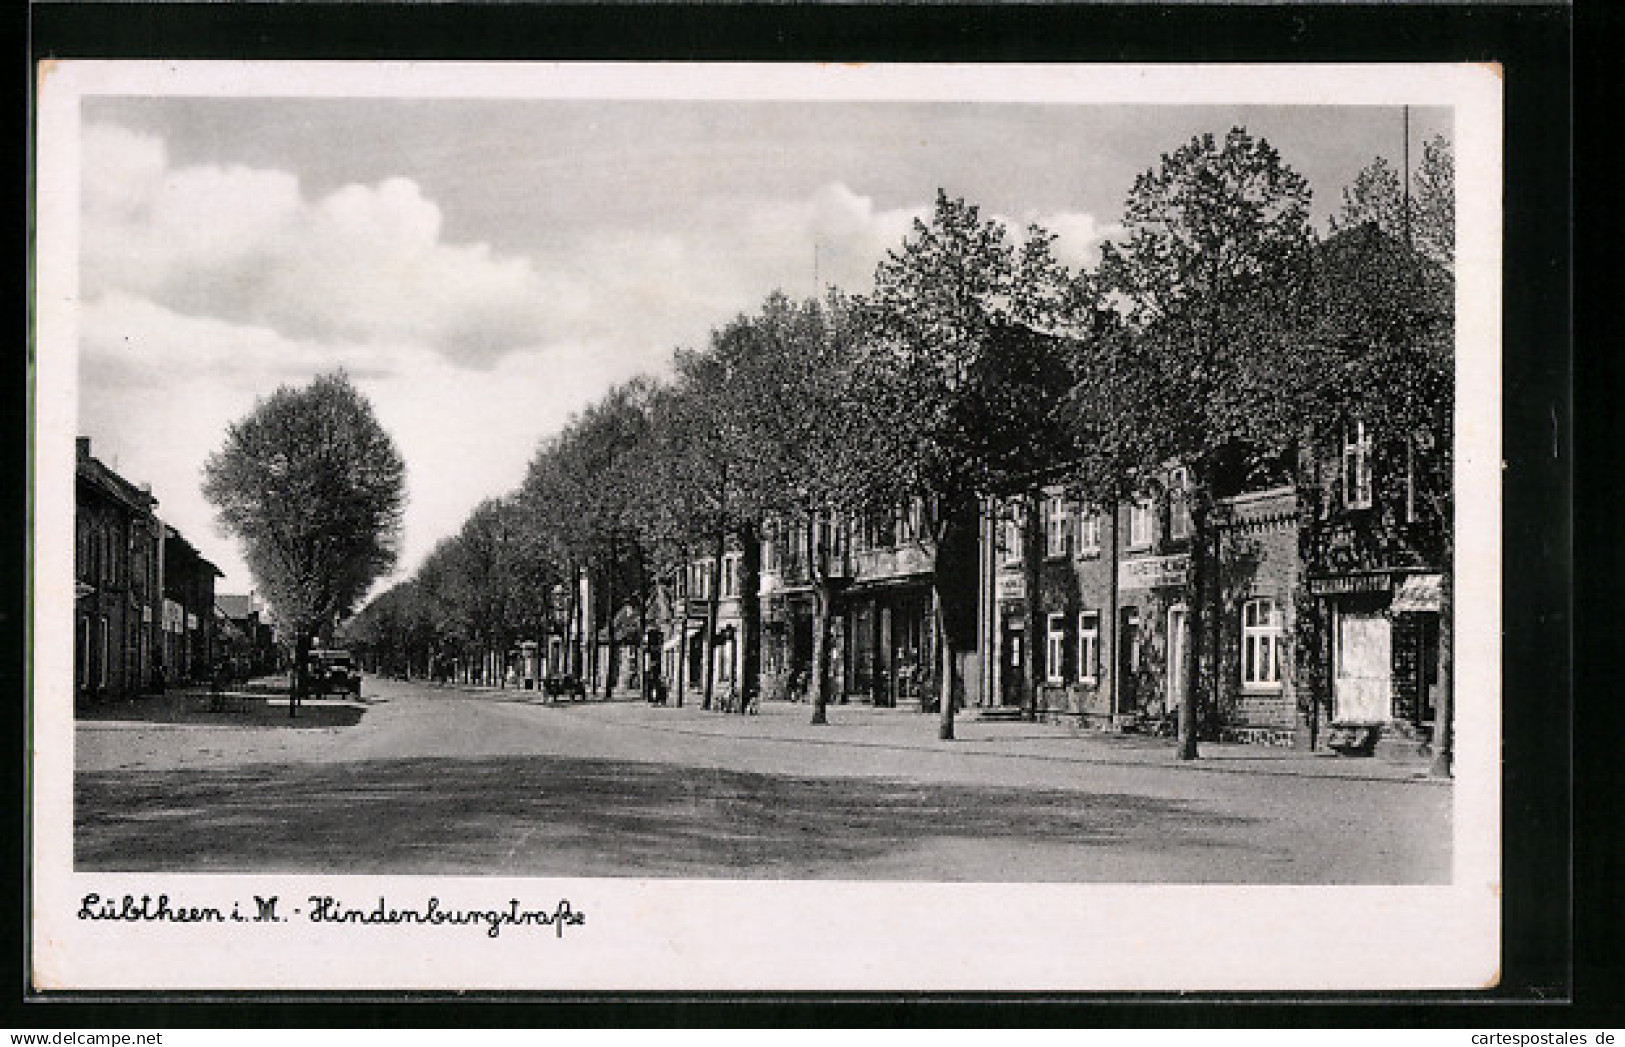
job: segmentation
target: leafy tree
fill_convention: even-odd
[[[686,552],[705,550],[710,562],[704,643],[705,659],[702,708],[709,710],[713,705],[716,649],[724,562],[731,537],[740,540],[743,551],[756,544],[751,523],[760,518],[760,509],[742,466],[743,428],[732,409],[739,399],[738,367],[746,336],[739,322],[714,333],[706,351],[679,351],[674,357],[676,379],[668,395],[663,398],[653,453],[654,487],[667,502],[667,540]],[[753,580],[745,588],[755,589]]]
[[[1443,135],[1436,135],[1424,143],[1420,161],[1412,177],[1411,191],[1407,194],[1402,173],[1396,171],[1384,157],[1376,157],[1356,175],[1352,183],[1343,189],[1343,206],[1331,223],[1333,232],[1344,232],[1371,223],[1384,233],[1408,245],[1426,259],[1449,268],[1454,262],[1454,159],[1451,144]]]
[[[1454,156],[1450,141],[1441,135],[1437,135],[1425,142],[1421,161],[1415,179],[1414,199],[1417,212],[1414,233],[1414,246],[1426,257],[1447,267],[1453,266],[1455,254],[1455,227]]]
[[[709,409],[723,413],[728,424],[718,431],[728,456],[733,488],[729,526],[744,539],[741,617],[745,662],[742,683],[746,698],[758,694],[761,611],[755,583],[760,565],[752,549],[768,527],[805,545],[792,553],[804,561],[813,592],[813,665],[809,680],[814,724],[826,723],[829,680],[830,623],[834,597],[831,571],[833,524],[840,513],[852,508],[854,456],[868,441],[859,428],[863,416],[853,409],[852,376],[860,330],[852,303],[833,290],[825,301],[794,302],[780,292],[770,295],[756,314],[739,317],[718,335],[711,348],[717,384],[710,389]]]
[[[980,499],[993,494],[1031,490],[1044,463],[1069,457],[1065,433],[1055,423],[1055,411],[1070,385],[1063,341],[1048,329],[1070,300],[1069,280],[1050,255],[1048,233],[1030,228],[1019,254],[1002,224],[982,218],[977,207],[939,191],[930,222],[917,220],[909,237],[878,266],[873,295],[863,303],[868,326],[855,375],[856,399],[869,413],[861,428],[868,438],[853,479],[865,502],[877,509],[918,499],[936,555],[932,594],[941,659],[937,677],[942,739],[954,737],[956,625],[968,619],[967,593],[950,581],[973,564]]]
[[[404,500],[404,465],[393,443],[343,371],[317,378],[301,390],[285,386],[256,404],[250,415],[228,427],[225,444],[206,461],[203,493],[216,507],[221,525],[242,542],[251,572],[280,620],[286,622],[295,636],[295,684],[290,717],[306,688],[306,664],[313,634],[330,629],[395,562]]]
[[[606,694],[613,694],[620,638],[613,624],[617,609],[633,591],[647,596],[647,556],[637,528],[637,505],[643,497],[643,459],[648,453],[647,401],[651,395],[651,385],[641,378],[617,387],[573,419],[558,436],[538,450],[521,491],[520,504],[534,526],[552,539],[570,579],[571,621],[575,620],[580,578],[592,578],[585,640],[589,674],[596,681],[598,623],[608,621],[611,670],[606,678]]]
[[[1191,636],[1201,638],[1206,599],[1217,595],[1205,576],[1214,536],[1211,514],[1217,493],[1278,460],[1297,433],[1293,399],[1281,396],[1281,385],[1301,370],[1294,356],[1303,277],[1312,237],[1308,223],[1310,188],[1268,143],[1236,127],[1220,140],[1209,134],[1194,138],[1137,178],[1126,202],[1124,243],[1105,245],[1099,277],[1104,291],[1123,316],[1123,336],[1099,340],[1090,355],[1091,371],[1077,389],[1077,400],[1095,435],[1108,429],[1119,433],[1117,447],[1144,489],[1172,462],[1188,470],[1192,547]],[[1179,757],[1196,758],[1197,707],[1201,689],[1201,658],[1190,659],[1188,698],[1181,706]]]

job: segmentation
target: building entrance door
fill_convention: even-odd
[[[1439,615],[1430,613],[1418,615],[1417,640],[1417,707],[1416,724],[1429,727],[1436,721],[1439,667]]]
[[[1187,687],[1189,670],[1187,662],[1189,642],[1188,615],[1186,606],[1177,605],[1169,609],[1168,616],[1166,683],[1166,708],[1170,714],[1182,706]]]
[[[1341,611],[1336,612],[1334,659],[1333,720],[1339,723],[1379,723],[1389,720],[1392,689],[1392,650],[1390,621],[1381,612]]]
[[[1132,712],[1141,709],[1142,705],[1137,685],[1138,672],[1142,661],[1140,613],[1137,608],[1123,608],[1120,613],[1117,650],[1117,668],[1119,684],[1119,698],[1123,712]]]
[[[1003,705],[1023,705],[1025,694],[1024,678],[1025,636],[1023,622],[1007,620],[1004,625],[1000,653],[1000,700]]]

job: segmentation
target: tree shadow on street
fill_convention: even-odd
[[[397,759],[345,764],[101,772],[78,775],[75,791],[75,863],[78,870],[434,874],[452,873],[598,877],[877,878],[864,864],[910,869],[911,857],[956,848],[1005,848],[1017,855],[1023,845],[1107,848],[1125,843],[1167,850],[1229,847],[1250,819],[1219,815],[1198,804],[1141,796],[962,785],[924,785],[896,779],[797,777],[663,764],[541,756],[468,759]],[[923,863],[916,873],[889,873],[888,879],[976,879],[975,875]],[[1050,878],[1089,878],[1082,869]]]
[[[309,729],[355,726],[365,716],[364,698],[360,704],[350,699],[302,702],[295,717],[289,718],[287,698],[240,692],[213,695],[207,692],[185,691],[100,703],[78,712],[76,718],[79,723],[121,723]]]

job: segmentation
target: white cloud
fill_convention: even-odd
[[[542,279],[526,258],[497,256],[487,245],[444,243],[440,210],[411,180],[393,177],[375,186],[350,185],[314,201],[306,199],[294,174],[235,166],[173,166],[161,141],[106,125],[91,125],[84,135],[85,206],[82,282],[87,299],[118,291],[140,295],[178,312],[268,327],[302,339],[361,343],[414,342],[482,367],[505,352],[545,340],[550,326],[578,319],[585,293],[568,278]]]
[[[1093,269],[1100,261],[1100,247],[1106,241],[1120,235],[1124,227],[1115,223],[1101,224],[1093,214],[1076,212],[1062,212],[1037,217],[1031,220],[1057,236],[1052,249],[1057,259],[1073,270]]]
[[[121,292],[103,295],[81,310],[80,433],[92,437],[96,454],[134,482],[152,482],[163,513],[228,574],[221,591],[244,591],[252,584],[236,546],[215,528],[213,510],[200,493],[203,463],[223,442],[227,427],[280,385],[304,385],[319,373],[345,367],[407,462],[408,497],[399,574],[409,573],[440,538],[455,531],[478,501],[516,489],[540,441],[612,385],[661,364],[666,354],[607,351],[602,344],[574,342],[514,350],[487,369],[468,369],[428,349],[408,344],[334,344],[285,337],[271,328],[176,313],[152,301]]]

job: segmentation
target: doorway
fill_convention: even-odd
[[[1142,706],[1138,692],[1137,677],[1142,658],[1142,635],[1140,614],[1138,608],[1128,607],[1120,610],[1117,651],[1117,666],[1120,701],[1124,712],[1138,711]]]
[[[1000,650],[1000,704],[1020,706],[1024,705],[1025,691],[1024,671],[1025,643],[1024,621],[1006,619],[1003,626]]]

